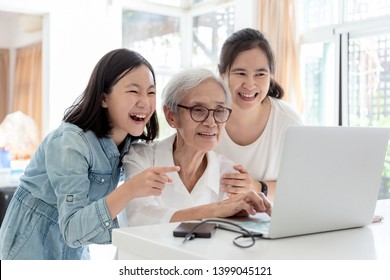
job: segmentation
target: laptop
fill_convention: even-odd
[[[286,131],[280,169],[276,187],[272,213],[272,218],[263,213],[247,219],[245,222],[236,220],[236,222],[250,231],[262,234],[264,238],[279,238],[352,228],[365,226],[372,222],[380,187],[386,152],[390,136],[390,128],[356,127],[342,127],[292,126]]]

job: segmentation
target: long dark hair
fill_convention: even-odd
[[[95,67],[92,73],[86,88],[83,93],[65,112],[63,120],[76,125],[85,131],[92,130],[98,138],[107,137],[110,135],[112,128],[107,115],[107,109],[102,107],[101,104],[105,94],[110,94],[114,85],[123,77],[135,68],[144,65],[149,68],[153,76],[153,82],[156,84],[154,71],[150,63],[141,55],[137,52],[122,48],[111,51],[102,57]],[[134,138],[150,141],[154,139],[158,136],[159,128],[156,111],[154,112],[146,125],[146,128],[142,135]]]
[[[264,34],[257,30],[249,28],[245,28],[235,32],[227,38],[222,47],[220,58],[218,66],[218,70],[220,75],[226,74],[230,69],[236,58],[239,53],[248,50],[255,48],[260,48],[265,54],[267,58],[271,74],[275,74],[275,67],[274,56],[273,51],[268,41],[265,37]],[[271,79],[270,86],[267,95],[273,97],[280,99],[284,96],[284,91],[282,87],[272,78]]]

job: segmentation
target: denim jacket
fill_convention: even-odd
[[[59,229],[68,247],[76,248],[93,243],[104,244],[111,242],[111,232],[113,228],[119,227],[117,219],[112,220],[106,204],[105,197],[116,188],[120,177],[123,173],[121,158],[129,149],[131,141],[129,136],[126,140],[121,153],[111,138],[97,138],[93,132],[89,131],[85,132],[75,125],[68,123],[62,123],[59,128],[50,133],[42,142],[25,171],[25,175],[21,177],[20,187],[30,193],[32,197],[43,201],[48,207],[36,210],[41,212],[45,209],[54,209],[58,218]],[[20,217],[14,217],[18,223],[29,223]],[[29,207],[34,210],[33,205]]]

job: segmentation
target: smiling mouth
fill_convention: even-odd
[[[216,133],[198,133],[199,135],[204,136],[216,136]]]
[[[251,94],[245,94],[240,92],[238,93],[241,98],[245,100],[252,100],[257,97],[258,93],[258,92]]]
[[[135,121],[140,122],[141,122],[145,121],[146,117],[146,115],[144,114],[130,114],[130,118]]]

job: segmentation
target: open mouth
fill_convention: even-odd
[[[144,122],[146,118],[146,115],[144,114],[130,114],[130,118],[135,121],[138,122]]]
[[[198,133],[198,135],[210,137],[212,136],[216,136],[216,133]]]
[[[245,94],[240,92],[238,93],[241,98],[241,99],[250,101],[251,100],[255,99],[257,97],[258,93],[259,92],[257,92],[250,94]]]

